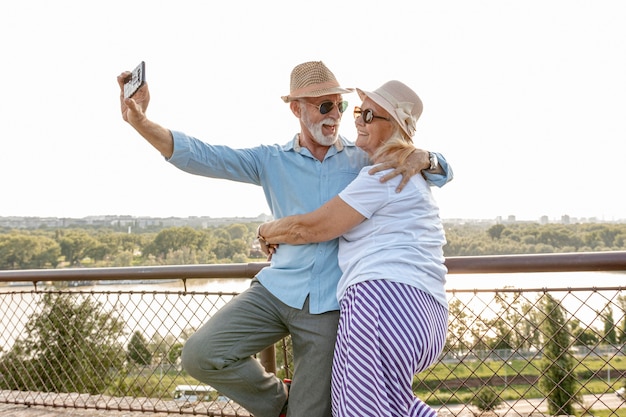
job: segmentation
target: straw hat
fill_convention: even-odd
[[[291,71],[290,94],[281,97],[284,102],[289,102],[299,98],[310,97],[318,97],[326,95],[351,93],[355,90],[352,88],[341,88],[333,73],[320,61],[310,61],[298,65]]]
[[[398,80],[391,80],[372,92],[368,92],[357,88],[357,91],[362,101],[368,97],[390,114],[392,118],[396,121],[409,138],[412,138],[416,129],[416,124],[423,110],[423,105],[421,100],[417,94],[410,88]]]

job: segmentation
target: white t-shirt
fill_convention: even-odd
[[[446,243],[444,230],[439,215],[439,209],[432,195],[430,187],[421,175],[415,175],[399,194],[395,190],[400,181],[400,175],[384,183],[379,180],[388,170],[371,175],[368,172],[371,167],[364,167],[358,177],[338,194],[341,199],[364,216],[366,220],[343,235],[339,241],[339,265],[343,273],[338,285],[337,296],[340,301],[349,285],[369,280],[386,279],[414,286],[432,295],[444,306],[448,305],[444,287],[447,270],[444,264],[443,247]]]

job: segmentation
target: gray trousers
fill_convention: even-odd
[[[338,311],[312,315],[308,311],[308,299],[302,310],[289,307],[274,296],[258,281],[253,280],[251,286],[224,306],[185,343],[182,353],[182,365],[189,374],[200,381],[213,387],[248,410],[256,417],[277,417],[286,400],[284,383],[274,375],[266,372],[254,355],[290,334],[292,338],[294,362],[292,382],[289,394],[288,417],[331,417],[331,406],[330,389],[332,361],[339,315]]]

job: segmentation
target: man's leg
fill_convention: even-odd
[[[302,310],[295,310],[289,320],[294,358],[294,373],[289,394],[288,417],[331,417],[331,392],[330,388],[333,354],[339,316],[339,312],[335,311],[319,314],[309,314],[308,300]]]
[[[293,309],[285,305],[267,291],[260,283],[253,281],[251,287],[225,305],[185,343],[182,354],[182,365],[189,374],[200,381],[210,385],[245,408],[257,417],[277,417],[286,400],[285,388],[282,382],[272,374],[266,372],[260,363],[251,356],[286,336],[289,332],[282,320],[284,315]]]

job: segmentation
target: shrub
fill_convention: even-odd
[[[484,386],[477,392],[475,394],[470,402],[473,405],[483,412],[495,410],[503,402],[499,395],[490,387]]]

